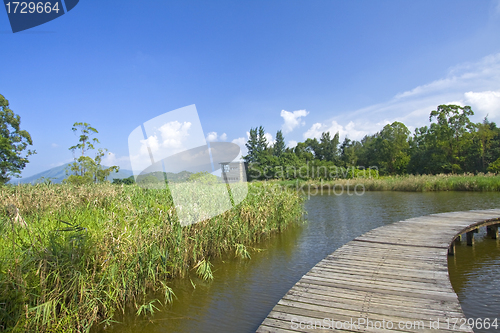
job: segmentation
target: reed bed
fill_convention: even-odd
[[[183,278],[191,269],[204,279],[212,279],[210,259],[232,250],[242,258],[250,258],[247,246],[285,228],[302,217],[302,197],[295,191],[286,191],[265,183],[250,184],[247,198],[234,208],[208,220],[184,227],[180,225],[168,190],[143,189],[136,186],[120,186],[108,184],[75,187],[70,185],[46,184],[0,187],[0,232],[3,236],[0,246],[0,331],[15,332],[25,331],[48,332],[87,332],[96,325],[110,325],[115,313],[133,309],[138,315],[151,314],[157,309],[157,304],[172,301],[176,294],[167,284],[173,278]],[[149,298],[159,293],[163,295],[161,300]]]
[[[341,179],[326,182],[308,181],[299,186],[309,188],[328,187],[333,188],[334,186],[348,188],[353,188],[358,185],[363,185],[364,190],[369,191],[411,191],[415,192],[436,191],[500,191],[500,175],[491,173],[485,174],[480,173],[476,175],[472,174],[464,174],[460,175],[454,174],[424,175],[415,175],[393,176],[374,178],[367,178]],[[358,186],[358,191],[362,189]]]

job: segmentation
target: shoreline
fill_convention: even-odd
[[[272,180],[264,181],[272,184],[289,188],[295,188],[300,191],[313,190],[331,190],[336,193],[349,190],[366,191],[401,191],[416,192],[439,191],[488,191],[493,192],[500,191],[500,175],[492,174],[479,174],[475,175],[471,174],[456,175],[452,174],[442,174],[438,175],[419,175],[391,176],[375,178],[363,178],[363,177],[347,179],[325,180],[321,179],[305,180],[300,179],[292,180]]]

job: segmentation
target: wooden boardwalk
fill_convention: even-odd
[[[256,332],[329,332],[333,330],[351,332],[474,332],[464,324],[465,318],[458,300],[449,280],[447,260],[449,251],[453,252],[455,241],[462,233],[468,235],[468,241],[472,244],[474,231],[481,226],[487,226],[490,237],[497,237],[500,214],[500,209],[436,214],[413,218],[371,230],[343,246],[320,262],[298,281],[277,304],[262,323]]]

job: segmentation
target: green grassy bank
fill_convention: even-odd
[[[183,277],[192,269],[204,279],[212,278],[210,259],[231,251],[242,257],[249,257],[246,246],[285,228],[289,224],[302,219],[302,199],[296,191],[284,191],[264,183],[250,184],[247,198],[231,210],[205,221],[184,227],[179,224],[170,194],[165,190],[147,190],[134,186],[119,186],[108,184],[75,187],[70,185],[0,186],[0,231],[2,238],[0,245],[0,331],[15,332],[27,331],[48,332],[88,331],[93,325],[110,323],[115,313],[131,307],[139,314],[153,312],[158,302],[170,302],[175,296],[168,284],[170,279]],[[161,300],[151,300],[149,294],[164,294]]]
[[[420,175],[390,176],[375,178],[365,178],[341,179],[325,181],[320,180],[294,181],[282,181],[276,182],[289,188],[295,188],[303,191],[320,188],[335,190],[336,192],[340,192],[341,188],[356,188],[361,192],[363,186],[365,191],[411,191],[415,192],[434,191],[500,191],[500,176],[492,173],[484,174],[481,173],[476,175],[472,174],[464,174],[460,175],[452,174],[428,175]]]

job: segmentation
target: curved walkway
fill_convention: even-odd
[[[498,234],[497,228],[500,221],[500,209],[444,213],[413,218],[374,229],[346,244],[321,261],[299,280],[278,303],[259,327],[257,332],[330,332],[334,330],[348,332],[474,332],[466,325],[462,325],[466,320],[454,291],[449,280],[447,263],[449,252],[453,253],[455,239],[466,233],[469,244],[473,242],[473,231],[481,226],[488,226],[489,235],[495,238]]]

